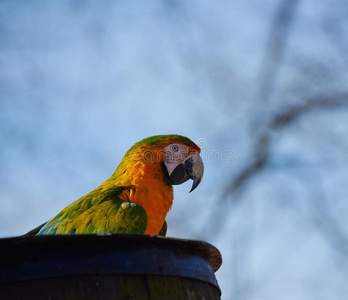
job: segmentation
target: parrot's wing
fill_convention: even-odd
[[[137,204],[125,201],[118,197],[123,188],[118,188],[112,191],[94,191],[79,199],[75,202],[68,206],[52,219],[45,224],[38,233],[38,235],[57,234],[93,234],[97,233],[101,234],[106,233],[145,233],[148,221],[147,215],[144,208]]]

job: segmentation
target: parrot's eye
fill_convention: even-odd
[[[172,145],[171,149],[173,152],[177,152],[179,149],[180,148],[176,145]]]

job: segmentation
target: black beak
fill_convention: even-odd
[[[192,178],[193,182],[193,183],[192,187],[190,191],[191,192],[198,186],[202,179],[204,171],[204,167],[203,162],[199,154],[195,154],[187,159],[184,163],[178,164],[169,176],[169,182],[173,185],[178,185],[183,183]]]

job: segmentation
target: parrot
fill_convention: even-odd
[[[201,182],[204,171],[203,161],[200,155],[201,149],[188,138],[180,135],[172,134],[168,135],[157,135],[146,138],[133,145],[125,154],[112,176],[95,189],[66,207],[47,222],[30,231],[25,235],[94,234],[120,233],[135,234],[160,235],[165,236],[167,231],[166,217],[173,203],[173,185],[179,185],[192,178],[193,182],[190,192],[194,190]]]

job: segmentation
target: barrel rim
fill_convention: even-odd
[[[122,261],[124,252],[126,260],[128,251],[133,254],[132,259],[138,260],[138,264],[142,264],[142,255],[148,255],[150,252],[151,259],[156,259],[161,260],[161,269],[151,270],[149,274],[158,275],[158,272],[167,276],[178,276],[191,278],[201,280],[214,285],[219,288],[215,277],[214,272],[218,270],[222,262],[221,254],[217,248],[206,242],[197,240],[192,240],[137,234],[117,234],[87,235],[81,235],[24,236],[0,239],[0,248],[4,250],[4,254],[0,260],[2,265],[3,263],[13,269],[12,275],[19,271],[19,265],[14,265],[19,262],[10,261],[21,255],[26,255],[30,262],[27,262],[26,269],[33,274],[33,268],[30,264],[37,264],[38,259],[44,261],[38,264],[48,264],[48,268],[52,267],[58,275],[66,276],[67,274],[61,271],[54,263],[62,260],[61,255],[69,254],[64,259],[64,263],[74,265],[71,270],[71,274],[75,273],[77,268],[81,268],[88,272],[84,264],[85,255],[91,251],[96,254],[90,262],[95,267],[98,261]],[[130,267],[132,274],[141,273],[142,267],[147,268],[146,264],[138,268],[135,262],[129,261],[121,262]],[[98,266],[97,269],[93,269],[91,274],[96,274],[101,270],[107,274],[108,272],[107,266],[103,268]],[[11,276],[11,274],[0,275],[0,282],[6,282]],[[168,262],[163,262],[161,256],[164,250],[169,255]],[[182,263],[180,268],[172,267],[178,260]],[[87,246],[91,248],[85,253],[85,249]],[[103,257],[98,257],[98,252],[102,253]],[[33,255],[37,257],[39,253],[40,257],[32,258]],[[69,255],[73,255],[70,262]],[[187,265],[187,270],[183,266]]]

